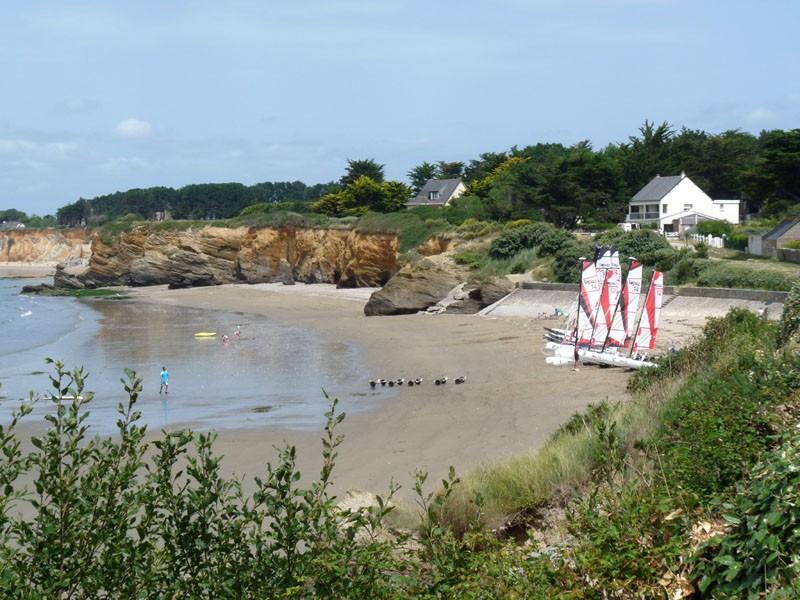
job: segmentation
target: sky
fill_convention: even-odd
[[[408,182],[407,172],[425,161],[471,161],[482,154],[542,143],[574,144],[588,139],[595,149],[627,141],[647,121],[715,133],[736,129],[749,132],[800,128],[800,51],[796,39],[800,3],[796,0],[230,0],[224,2],[200,0],[35,0],[0,3],[0,210],[12,208],[43,216],[75,201],[134,188],[229,182],[301,181],[310,185],[340,179],[349,159],[372,159],[385,166],[386,178]]]

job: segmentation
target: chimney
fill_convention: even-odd
[[[683,171],[681,171],[681,175],[680,173],[681,179],[685,178],[685,172]]]

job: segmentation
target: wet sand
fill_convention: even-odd
[[[563,292],[556,298],[551,291],[537,301],[522,301],[496,316],[421,314],[386,317],[365,317],[363,307],[374,289],[338,290],[329,285],[302,285],[258,284],[169,290],[164,286],[131,289],[132,301],[232,312],[262,314],[284,322],[312,329],[326,338],[355,344],[374,378],[423,378],[422,386],[394,388],[394,398],[379,387],[373,391],[364,380],[364,392],[376,400],[377,409],[348,415],[337,431],[345,436],[334,475],[334,491],[341,496],[349,489],[385,493],[391,480],[402,485],[401,497],[409,498],[415,469],[428,470],[432,482],[441,481],[452,464],[460,474],[480,464],[496,462],[510,456],[537,450],[570,415],[606,398],[613,401],[626,398],[625,386],[631,372],[616,368],[582,367],[579,371],[545,365],[542,334],[545,326],[557,326],[559,321],[534,317],[555,303],[568,305],[571,294]],[[298,466],[306,483],[318,477],[321,460],[321,432],[307,432],[269,426],[256,429],[222,429],[214,448],[224,456],[224,472],[242,477],[246,490],[254,477],[263,473],[265,463],[276,460],[276,447],[288,443],[298,448]],[[664,346],[674,340],[680,345],[701,328],[707,314],[725,314],[731,303],[722,300],[681,309],[681,298],[665,309],[660,336]],[[436,387],[433,379],[448,376],[448,384]],[[456,386],[453,379],[465,375],[467,382]]]
[[[452,464],[460,474],[478,465],[538,449],[562,422],[591,403],[626,398],[625,387],[630,372],[586,366],[575,372],[566,367],[546,367],[543,354],[543,327],[557,322],[528,317],[497,318],[472,315],[422,314],[385,317],[365,317],[362,309],[373,289],[339,290],[327,285],[301,285],[289,286],[260,284],[172,290],[163,287],[133,289],[133,300],[199,308],[263,314],[312,329],[324,336],[353,343],[361,348],[363,360],[376,378],[423,378],[422,386],[395,388],[396,395],[367,413],[348,415],[338,431],[346,436],[337,460],[334,491],[340,495],[351,489],[384,493],[392,480],[404,487],[401,497],[408,497],[415,469],[429,470],[431,482],[441,481]],[[224,457],[225,470],[250,480],[262,472],[265,462],[275,460],[274,446],[282,446],[284,441],[298,447],[299,467],[307,482],[317,477],[321,459],[320,434],[270,427],[221,431],[215,447]],[[386,395],[380,387],[373,391],[364,380],[365,394]],[[447,385],[435,386],[433,379],[448,376]],[[468,378],[462,386],[452,383],[458,375]]]

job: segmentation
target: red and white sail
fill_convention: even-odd
[[[611,267],[606,270],[606,274],[600,296],[591,343],[591,347],[595,348],[604,346],[607,340],[620,294],[621,288],[621,269]]]
[[[624,284],[620,293],[605,346],[610,347],[622,347],[627,348],[635,331],[637,314],[640,302],[643,265],[632,258]]]
[[[663,284],[664,280],[662,272],[654,271],[648,292],[645,301],[644,307],[637,332],[633,342],[632,351],[634,353],[644,350],[649,350],[654,348],[656,337],[658,332],[663,295]]]
[[[595,324],[595,320],[601,292],[601,285],[598,279],[597,268],[595,262],[587,260],[582,264],[581,282],[575,338],[578,344],[587,344],[591,342],[593,332]]]

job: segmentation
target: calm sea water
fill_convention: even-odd
[[[93,431],[104,435],[115,432],[118,404],[127,398],[120,381],[128,367],[143,378],[144,388],[137,405],[150,429],[171,429],[187,426],[218,429],[276,425],[300,429],[315,429],[324,424],[323,414],[329,405],[321,389],[340,400],[342,409],[349,412],[365,410],[389,396],[370,392],[367,382],[371,374],[363,365],[356,347],[320,336],[313,331],[280,323],[277,319],[247,314],[235,314],[129,302],[124,300],[56,298],[19,295],[22,286],[32,280],[0,279],[0,384],[0,421],[7,422],[13,410],[32,391],[43,396],[52,390],[49,379],[54,370],[44,362],[47,357],[62,361],[70,368],[83,366],[89,373],[86,389],[95,393],[89,421]],[[170,373],[170,395],[159,395],[159,374],[163,365]],[[34,414],[39,417],[52,410],[52,404],[42,398],[36,406]],[[202,331],[218,332],[216,339],[197,339],[193,334]],[[227,344],[221,341],[222,333],[231,337]],[[241,324],[241,337],[232,335]]]

